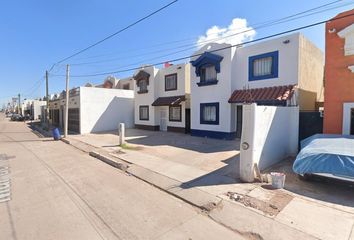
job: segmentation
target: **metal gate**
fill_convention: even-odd
[[[299,141],[318,133],[323,133],[323,118],[320,112],[300,112],[299,117]]]
[[[72,132],[80,133],[80,109],[78,108],[74,108],[72,109],[68,109],[68,130]]]

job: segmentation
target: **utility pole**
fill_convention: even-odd
[[[22,95],[18,94],[19,103],[18,104],[18,114],[21,114],[21,96]]]
[[[45,74],[46,78],[46,117],[45,122],[49,130],[49,93],[48,78],[48,71],[46,71],[46,76]]]
[[[70,68],[69,64],[67,64],[66,71],[66,99],[65,110],[65,114],[64,131],[64,138],[67,138],[68,130],[68,120],[69,104],[69,74]]]

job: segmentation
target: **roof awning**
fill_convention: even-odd
[[[195,60],[190,63],[195,67],[195,71],[197,76],[200,76],[200,68],[206,65],[214,65],[215,67],[216,72],[219,73],[220,71],[220,62],[222,61],[223,57],[209,52],[205,52]]]
[[[229,99],[228,103],[252,103],[254,102],[259,104],[282,105],[293,96],[295,89],[296,85],[288,85],[286,86],[279,86],[260,88],[249,89],[237,90],[234,91]]]
[[[180,96],[164,97],[160,97],[155,100],[152,104],[152,106],[174,106],[178,105],[187,98],[183,95]]]

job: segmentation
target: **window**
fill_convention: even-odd
[[[200,124],[211,124],[218,125],[219,123],[219,103],[203,103],[201,104],[200,105]]]
[[[249,60],[249,81],[259,80],[273,78],[277,78],[278,76],[278,51],[274,51],[276,52],[272,52],[259,55],[250,57]]]
[[[267,57],[263,58],[254,60],[253,65],[253,76],[257,77],[262,76],[266,76],[271,74],[272,72],[272,57]]]
[[[207,65],[209,66],[202,67],[200,70],[200,81],[203,82],[208,82],[215,81],[217,76],[216,69],[215,71],[215,66],[211,65]]]
[[[169,75],[166,75],[165,78],[165,91],[177,90],[177,74],[173,74]]]
[[[196,67],[195,68],[195,72],[197,77],[200,77],[200,81],[196,84],[201,87],[202,86],[214,85],[218,83],[217,77],[217,73],[220,73],[220,62],[222,61],[223,57],[209,52],[204,52],[200,57],[193,61],[191,61],[192,66]]]
[[[139,120],[149,120],[149,106],[139,106]]]
[[[130,84],[128,83],[123,85],[123,89],[128,90],[130,89]]]
[[[145,80],[140,80],[138,83],[139,89],[139,93],[144,93],[148,92],[147,87],[147,80],[143,79]]]
[[[175,121],[180,122],[181,120],[182,110],[181,106],[170,106],[169,111],[169,121]]]

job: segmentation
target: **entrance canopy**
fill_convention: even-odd
[[[181,102],[186,100],[186,99],[184,95],[182,95],[180,96],[162,97],[157,98],[152,104],[152,106],[175,106],[180,104]]]
[[[294,93],[296,85],[289,85],[285,86],[278,86],[259,88],[236,90],[234,91],[229,99],[228,103],[256,103],[262,105],[286,105],[286,101],[291,99]]]

